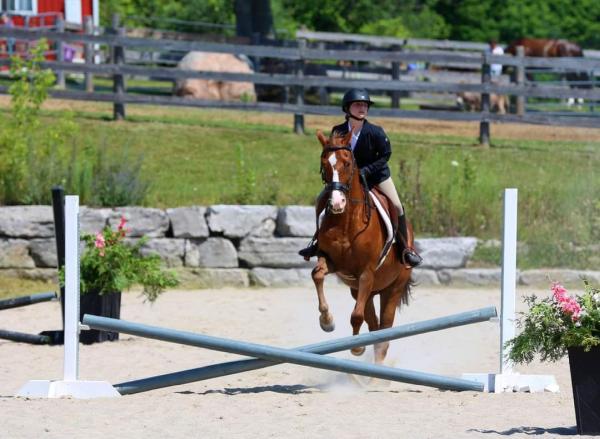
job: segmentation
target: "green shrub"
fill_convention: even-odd
[[[89,200],[89,205],[115,207],[113,206],[143,205],[150,188],[150,182],[142,176],[143,155],[139,155],[136,159],[132,159],[128,148],[124,148],[115,154],[110,155],[105,148],[100,147],[97,151],[93,174],[94,178],[91,184],[91,192]]]
[[[40,111],[41,106],[48,96],[48,91],[56,79],[50,70],[39,67],[49,46],[44,39],[32,48],[29,58],[12,57],[11,62],[11,73],[13,81],[9,89],[11,96],[11,116],[4,121],[0,134],[0,204],[51,204],[51,186],[62,185],[67,193],[78,194],[82,203],[99,206],[143,205],[149,189],[149,183],[141,176],[142,156],[132,160],[126,148],[118,154],[109,156],[105,152],[106,147],[92,144],[96,139],[85,139],[71,112],[64,112],[57,118],[47,121],[41,118]]]

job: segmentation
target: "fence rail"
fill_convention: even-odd
[[[296,130],[303,131],[302,114],[340,114],[337,107],[304,104],[303,92],[310,88],[345,89],[355,87],[386,92],[392,96],[392,106],[397,108],[399,92],[451,94],[465,92],[482,94],[482,110],[472,113],[434,110],[372,109],[371,113],[379,116],[477,121],[481,122],[482,141],[487,141],[486,128],[489,134],[489,122],[494,121],[600,127],[600,117],[556,114],[494,114],[485,103],[490,94],[510,95],[521,99],[529,97],[562,99],[577,98],[600,101],[600,89],[574,89],[567,86],[530,84],[523,80],[524,73],[516,83],[507,84],[491,83],[488,67],[492,64],[511,66],[522,73],[525,68],[541,68],[556,71],[582,71],[590,73],[600,72],[600,59],[576,58],[535,58],[492,55],[483,51],[478,43],[436,42],[429,40],[399,40],[386,38],[366,37],[362,40],[368,44],[379,45],[403,42],[404,46],[434,47],[435,51],[333,49],[308,47],[303,41],[310,38],[326,38],[320,33],[299,33],[302,38],[298,47],[283,47],[128,37],[116,21],[111,31],[100,35],[51,31],[47,29],[0,28],[0,38],[13,38],[30,42],[44,38],[59,44],[73,43],[82,44],[89,50],[100,45],[111,48],[113,63],[93,64],[91,56],[86,56],[86,63],[80,64],[61,61],[44,61],[43,66],[61,74],[65,72],[82,73],[89,79],[92,75],[111,76],[115,83],[114,93],[93,92],[93,87],[87,87],[87,91],[53,90],[50,95],[58,98],[112,102],[116,105],[115,118],[124,117],[124,104],[130,103],[270,111],[295,113]],[[257,85],[273,85],[298,90],[295,104],[259,102],[255,103],[196,100],[170,96],[142,95],[127,92],[124,78],[133,76],[173,81],[188,78],[250,82]],[[174,68],[126,64],[123,55],[125,49],[136,51],[194,51],[227,53],[257,58],[273,58],[295,63],[295,73],[268,74],[264,73],[243,74],[236,73],[181,70]],[[399,80],[397,64],[410,62],[441,63],[469,63],[482,71],[481,83],[443,82],[431,82],[411,80]],[[377,66],[385,65],[391,79],[354,79],[307,75],[303,66],[307,61],[328,62],[346,61],[369,62]],[[480,52],[457,51],[445,52],[436,49],[449,47]],[[327,34],[331,40],[344,39],[344,34]],[[0,58],[0,66],[9,64],[9,60]],[[0,87],[0,92],[6,92],[6,87]]]

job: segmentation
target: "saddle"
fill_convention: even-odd
[[[398,225],[398,213],[389,199],[385,194],[376,187],[372,187],[368,193],[372,202],[370,208],[376,208],[383,222],[383,230],[386,238],[384,246],[378,259],[377,268],[381,266],[385,260],[394,242]],[[327,210],[325,197],[322,197],[323,192],[319,197],[317,204],[317,230],[319,229]]]

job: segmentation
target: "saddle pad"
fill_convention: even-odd
[[[386,210],[382,205],[377,196],[371,191],[369,193],[378,211],[384,222],[386,231],[386,241],[379,258],[376,270],[382,265],[386,258],[391,248],[394,241],[394,234],[392,224],[388,214]]]

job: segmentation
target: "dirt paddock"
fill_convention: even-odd
[[[535,364],[519,368],[519,372],[554,374],[560,387],[560,393],[529,394],[525,393],[497,394],[444,391],[410,384],[377,382],[361,386],[345,374],[286,364],[245,373],[112,399],[80,400],[69,399],[41,400],[12,397],[22,385],[32,379],[62,379],[63,347],[36,346],[0,341],[0,438],[62,438],[71,437],[104,438],[116,435],[123,438],[269,438],[459,438],[530,437],[533,433],[551,437],[575,434],[575,418],[567,360],[552,364]],[[353,302],[345,288],[329,285],[326,291],[338,325],[334,333],[324,333],[319,329],[316,295],[310,288],[172,291],[162,295],[154,305],[147,304],[134,292],[123,296],[122,319],[282,347],[292,347],[350,335],[349,318]],[[195,348],[124,335],[119,341],[80,346],[80,379],[105,380],[116,383],[210,364],[241,357]],[[498,368],[499,331],[497,323],[486,322],[395,341],[391,345],[387,365],[458,377],[462,372],[496,372]],[[499,304],[499,289],[436,289],[416,286],[410,305],[400,312],[396,325]],[[0,327],[18,331],[34,332],[60,328],[60,307],[55,301],[3,311]],[[333,355],[355,360],[348,351]],[[369,348],[362,361],[366,361],[371,353]],[[531,294],[529,289],[518,294]]]

